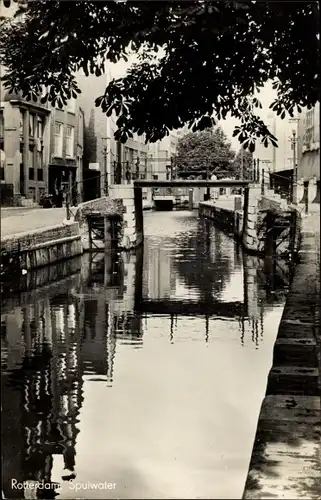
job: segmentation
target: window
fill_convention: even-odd
[[[22,111],[20,111],[20,122],[19,124],[20,136],[23,136],[23,127],[24,119],[24,115]]]
[[[29,168],[29,180],[34,180],[34,168],[30,167]]]
[[[37,151],[37,166],[38,168],[42,168],[43,166],[43,152],[41,151]]]
[[[158,180],[158,175],[154,174],[153,177],[154,180]]]
[[[73,98],[72,98],[68,101],[66,109],[68,113],[69,112],[75,114],[76,110],[76,100]]]
[[[0,112],[0,137],[3,138],[4,136],[4,117],[2,112]]]
[[[34,137],[34,115],[30,114],[29,117],[29,136]]]
[[[4,167],[0,167],[0,180],[3,181],[5,180]]]
[[[308,147],[310,146],[313,141],[314,143],[314,110],[312,109],[306,113],[305,122],[305,129],[304,144]]]
[[[55,122],[54,131],[54,155],[60,157],[62,157],[63,153],[63,124],[58,122]]]
[[[37,170],[37,181],[43,181],[43,169],[39,168]]]
[[[29,147],[28,156],[28,165],[29,167],[33,167],[34,165],[34,153],[33,146],[30,145]]]
[[[74,155],[74,127],[68,125],[66,131],[66,156],[69,157],[73,157]]]
[[[42,139],[43,137],[43,123],[42,119],[38,118],[37,125],[37,138]]]

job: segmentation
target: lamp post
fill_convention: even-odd
[[[296,150],[298,139],[297,134],[299,119],[298,117],[294,117],[289,119],[289,123],[295,125],[296,127],[297,128],[292,130],[292,135],[289,139],[291,144],[291,148],[293,152],[293,167],[292,190],[292,203],[297,205],[298,201],[297,196],[298,192],[297,181],[298,181],[297,174],[297,150]]]
[[[296,149],[297,139],[296,132],[294,129],[292,132],[292,137],[290,138],[291,144],[291,148],[293,151],[293,172],[292,191],[292,202],[297,205],[297,168]],[[295,192],[296,194],[293,193]]]
[[[107,166],[108,150],[107,142],[109,138],[110,137],[106,137],[102,139],[106,141],[106,144],[103,149],[104,167],[104,175],[103,173],[104,179],[104,195],[107,196],[108,196],[108,170]]]

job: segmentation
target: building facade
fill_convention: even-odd
[[[84,191],[86,191],[86,198],[90,199],[104,194],[104,177],[106,171],[107,185],[115,183],[115,166],[120,164],[123,178],[125,178],[127,169],[140,178],[155,179],[164,179],[169,175],[171,159],[177,152],[177,144],[182,131],[173,131],[160,142],[145,144],[145,135],[139,136],[135,133],[124,145],[114,139],[114,134],[117,128],[115,115],[108,117],[102,111],[100,107],[95,107],[95,99],[104,94],[106,88],[113,77],[114,69],[110,64],[107,72],[98,78],[94,75],[85,76],[81,71],[77,76],[77,82],[82,92],[78,98],[85,115],[85,143],[84,166]]]
[[[40,103],[41,95],[35,102],[23,99],[20,94],[11,94],[1,86],[0,91],[1,98],[0,109],[0,124],[1,200],[3,204],[17,205],[24,204],[24,198],[37,203],[45,193],[56,195],[68,186],[73,190],[73,201],[81,200],[84,141],[84,114],[75,100],[71,100],[66,108],[62,110],[53,108],[49,103],[44,104]],[[5,9],[1,4],[1,15],[11,19],[17,11],[17,2],[6,2]],[[1,72],[6,69],[2,67]]]
[[[23,199],[30,199],[37,203],[45,192],[48,181],[49,148],[50,132],[50,110],[47,105],[43,105],[39,102],[25,101],[19,94],[10,94],[2,88],[1,92],[0,115],[0,139],[1,161],[1,187],[4,204],[20,205]]]
[[[308,197],[310,202],[320,203],[320,103],[317,103],[315,107],[310,110],[305,109],[300,117],[298,128],[298,154],[297,177],[299,188],[304,189],[308,192]]]
[[[68,188],[72,195],[72,200],[73,204],[83,200],[83,164],[84,142],[84,113],[75,99],[71,99],[65,109],[52,108],[50,115],[50,157],[48,173],[48,193],[57,196]]]
[[[278,147],[276,148],[271,144],[266,148],[258,140],[254,156],[253,154],[255,160],[259,159],[259,163],[262,169],[264,168],[265,172],[277,173],[283,171],[293,170],[295,157],[292,142],[293,134],[294,132],[296,137],[298,134],[298,120],[297,116],[292,119],[282,119],[278,117],[273,113],[269,113],[264,120],[271,133],[278,139]]]

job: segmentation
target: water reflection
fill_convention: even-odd
[[[156,214],[148,214],[145,223],[145,246],[134,254],[84,255],[80,267],[66,266],[64,278],[35,290],[35,279],[24,282],[24,291],[15,296],[4,296],[1,315],[2,409],[2,443],[3,487],[7,498],[22,498],[21,490],[13,489],[11,481],[44,481],[49,489],[38,491],[38,498],[74,498],[68,480],[105,482],[107,469],[119,489],[99,492],[100,498],[169,498],[182,495],[189,499],[196,496],[238,498],[243,487],[260,404],[276,331],[288,285],[288,270],[283,266],[268,267],[255,258],[243,255],[233,240],[193,216],[176,213],[161,216],[169,219],[161,236]],[[250,414],[243,418],[241,402],[238,417],[244,420],[246,444],[232,441],[243,449],[239,464],[234,471],[235,451],[228,439],[220,444],[223,451],[218,466],[216,452],[210,452],[198,429],[200,424],[212,435],[230,432],[232,423],[223,431],[223,420],[217,420],[208,406],[212,396],[207,395],[216,379],[227,380],[226,369],[221,363],[224,358],[244,372],[243,387],[251,380],[253,369],[261,385],[253,386],[253,394],[257,393],[256,404],[250,403]],[[207,477],[207,469],[214,467],[224,476],[224,459],[236,478],[224,492],[213,477]],[[199,437],[198,446],[203,464],[196,477],[195,466],[195,432]],[[152,475],[154,483],[139,480],[143,468]],[[98,498],[97,491],[77,493],[80,498]],[[175,465],[177,476],[169,474],[168,468],[176,459]],[[262,358],[252,356],[259,348],[263,350]],[[200,399],[190,401],[194,390]],[[132,471],[131,459],[140,470]],[[244,358],[240,349],[248,350]],[[144,456],[153,462],[148,466]],[[180,432],[182,441],[175,441]],[[26,499],[32,490],[25,490]]]

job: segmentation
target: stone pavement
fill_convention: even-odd
[[[320,208],[314,206],[310,211],[310,215],[302,218],[302,243],[300,253],[300,261],[296,268],[295,274],[283,313],[274,349],[273,366],[269,374],[266,394],[262,405],[243,499],[280,498],[321,499],[321,361],[320,338]]]
[[[7,217],[7,211],[1,211],[1,228],[0,230],[1,238],[11,235],[32,231],[39,229],[57,225],[63,222],[66,217],[66,207],[62,208],[54,208],[46,209],[42,208],[36,209],[22,209],[22,211],[9,211],[10,215]],[[72,212],[76,212],[74,208]]]

